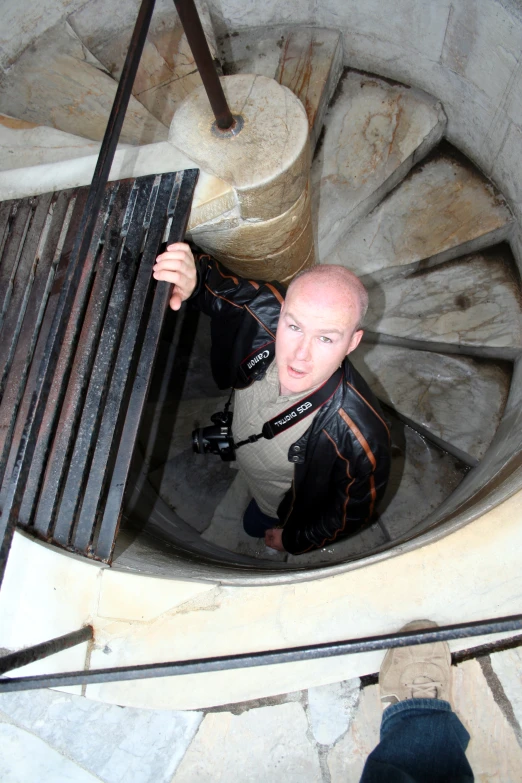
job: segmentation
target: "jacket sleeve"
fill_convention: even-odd
[[[283,529],[282,542],[286,550],[293,554],[303,554],[314,549],[321,548],[356,533],[363,526],[370,523],[374,517],[376,506],[385,491],[390,469],[390,454],[388,444],[384,442],[373,445],[371,462],[365,454],[350,460],[339,451],[332,439],[329,446],[337,452],[331,473],[327,498],[314,508],[306,507],[296,500]]]
[[[241,312],[255,297],[261,286],[266,285],[274,287],[281,291],[280,284],[276,283],[266,284],[262,282],[243,278],[233,273],[210,256],[191,246],[195,260],[198,277],[195,290],[188,301],[199,310],[212,317],[222,318],[235,321],[240,316]]]
[[[211,317],[211,340],[210,363],[214,380],[219,389],[226,389],[231,387],[242,388],[250,384],[253,378],[242,368],[242,364],[254,350],[274,341],[281,306],[284,300],[284,288],[279,282],[262,282],[243,278],[230,271],[208,255],[193,249],[198,275],[196,287],[188,303]],[[262,365],[258,364],[257,371],[262,372]]]

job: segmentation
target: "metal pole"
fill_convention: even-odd
[[[3,579],[9,551],[38,436],[68,320],[92,238],[128,103],[154,8],[155,0],[142,0],[139,12],[103,140],[74,248],[63,284],[39,370],[38,376],[12,475],[11,481],[0,519],[0,586]]]
[[[522,615],[517,615],[464,624],[458,624],[431,629],[395,633],[346,641],[327,643],[256,653],[250,653],[204,659],[120,667],[9,679],[5,678],[0,679],[0,693],[4,692],[63,686],[144,679],[271,665],[310,660],[371,651],[465,638],[522,629]]]
[[[235,119],[231,113],[204,33],[194,0],[173,0],[205,89],[215,116],[217,127],[223,131],[230,130],[235,124]]]
[[[0,674],[26,665],[82,643],[93,639],[93,627],[89,625],[78,630],[53,639],[0,657]]]

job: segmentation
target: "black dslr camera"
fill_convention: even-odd
[[[193,452],[202,454],[212,453],[220,456],[222,460],[226,462],[235,460],[235,450],[231,428],[232,422],[232,413],[227,411],[214,413],[211,417],[211,421],[215,424],[204,428],[195,429],[192,433],[192,442]]]

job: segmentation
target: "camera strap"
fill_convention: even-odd
[[[236,449],[249,443],[253,443],[262,438],[271,439],[290,428],[299,421],[315,412],[327,402],[337,390],[342,381],[343,373],[341,366],[330,378],[309,395],[303,398],[277,416],[264,423],[261,434],[252,436],[234,445]]]
[[[238,377],[241,382],[249,384],[254,379],[262,372],[266,370],[267,365],[271,363],[275,355],[275,339],[264,344],[255,350],[242,360],[238,369]]]

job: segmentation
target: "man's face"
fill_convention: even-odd
[[[290,289],[282,309],[276,335],[276,360],[282,394],[303,393],[327,380],[339,366],[346,355],[356,348],[363,334],[362,330],[356,330],[359,318],[358,303],[356,297],[345,291],[340,291],[328,283],[318,284],[316,280],[310,281],[305,277],[298,280]]]

